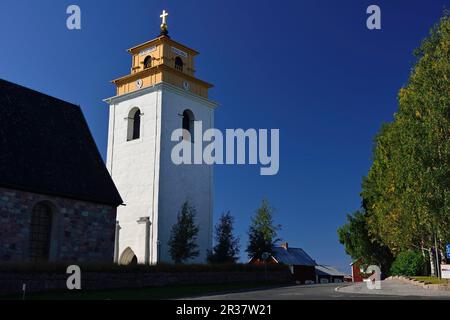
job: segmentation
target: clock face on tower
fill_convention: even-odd
[[[142,79],[138,79],[136,82],[136,88],[138,89],[142,88],[143,83]]]
[[[190,89],[190,85],[188,81],[183,81],[183,86],[184,90],[188,91]]]

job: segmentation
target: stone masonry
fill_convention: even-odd
[[[50,261],[104,261],[113,262],[116,208],[112,206],[65,198],[44,195],[11,189],[0,188],[0,262],[25,262],[29,260],[31,214],[34,206],[41,201],[49,203],[53,209],[53,216],[50,257]]]

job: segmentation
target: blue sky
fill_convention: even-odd
[[[160,11],[169,10],[169,28],[172,38],[200,51],[196,64],[198,77],[216,85],[210,96],[221,105],[216,114],[216,128],[280,128],[280,173],[273,177],[259,176],[259,166],[217,166],[215,170],[215,217],[229,209],[236,218],[236,232],[241,238],[243,257],[247,239],[246,232],[251,216],[264,197],[276,208],[276,222],[283,226],[279,236],[294,246],[302,247],[319,262],[334,265],[348,272],[350,260],[337,238],[336,229],[345,222],[346,214],[359,208],[361,180],[370,166],[373,138],[383,122],[390,121],[397,107],[396,94],[406,82],[414,59],[412,52],[441,16],[444,7],[450,8],[450,2],[437,0],[357,1],[262,1],[222,1],[202,0],[190,1],[98,0],[46,1],[2,0],[0,4],[0,77],[80,105],[88,122],[101,153],[105,157],[107,141],[108,109],[101,99],[114,95],[114,88],[110,80],[129,73],[131,61],[126,49],[155,37],[158,33]],[[66,8],[71,4],[80,5],[82,12],[82,31],[69,31],[66,27]],[[372,4],[380,5],[382,12],[382,30],[370,31],[366,28],[366,8]]]

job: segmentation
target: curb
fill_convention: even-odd
[[[335,292],[341,292],[340,289],[350,286],[352,285],[350,284],[344,284],[346,285],[341,285],[335,288],[334,289]]]
[[[397,280],[398,280],[406,283],[421,287],[425,289],[431,290],[446,291],[450,291],[450,285],[440,284],[432,284],[428,282],[420,281],[409,277],[399,276],[390,276],[390,277],[386,279]]]

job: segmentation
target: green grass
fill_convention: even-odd
[[[193,285],[179,286],[153,287],[137,289],[118,289],[99,291],[57,291],[31,294],[26,297],[26,300],[158,300],[182,298],[189,297],[206,295],[216,293],[220,293],[262,288],[267,287],[280,286],[283,284],[270,282],[259,282],[255,283],[234,283],[207,285]],[[10,296],[0,297],[0,300],[17,300],[22,299],[22,295],[8,295]]]
[[[419,281],[422,281],[433,284],[450,284],[450,282],[449,281],[444,279],[440,279],[436,277],[424,276],[420,276],[416,277],[413,277],[413,279],[415,279]]]

